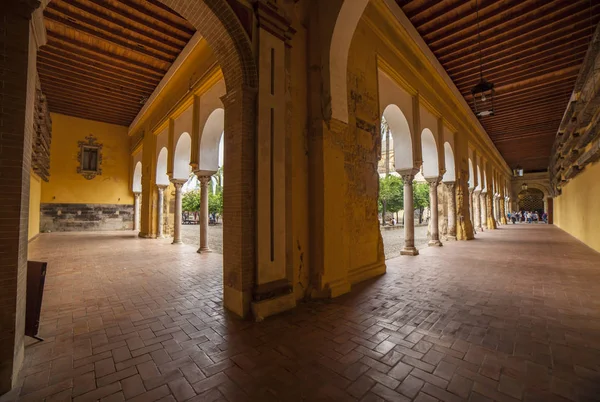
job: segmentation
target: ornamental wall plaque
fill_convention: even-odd
[[[77,169],[77,173],[81,174],[85,179],[90,180],[97,176],[102,174],[101,163],[102,165],[102,144],[97,143],[97,139],[91,134],[85,137],[86,141],[78,141],[79,150],[78,157],[79,165]]]

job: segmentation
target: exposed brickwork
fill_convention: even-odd
[[[40,228],[41,232],[74,231],[117,230],[129,230],[133,229],[133,205],[113,204],[41,204],[41,211]]]
[[[159,398],[205,400],[321,400],[466,401],[529,401],[596,400],[599,361],[600,305],[596,296],[600,290],[599,255],[551,225],[515,225],[479,234],[475,242],[448,242],[444,248],[425,248],[419,256],[388,260],[388,274],[357,286],[352,293],[333,300],[302,304],[293,313],[273,317],[261,323],[238,320],[226,313],[221,304],[221,260],[218,254],[198,254],[194,246],[173,247],[168,240],[148,241],[126,232],[99,234],[42,234],[31,246],[31,258],[49,260],[40,334],[46,341],[28,346],[20,387],[12,393],[22,400],[95,400],[104,397],[117,400],[155,400]]]
[[[2,245],[0,255],[0,394],[10,389],[13,377],[18,371],[23,358],[23,341],[26,267],[28,238],[29,183],[31,160],[31,142],[33,127],[33,108],[35,96],[35,73],[36,47],[30,31],[29,19],[33,10],[37,6],[36,2],[17,1],[12,3],[10,8],[7,3],[0,6],[0,206],[0,241]]]

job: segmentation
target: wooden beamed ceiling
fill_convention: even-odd
[[[50,111],[77,117],[127,126],[131,123],[176,58],[195,32],[195,28],[179,15],[156,0],[52,0],[44,11],[44,18],[49,42],[38,53],[38,72],[42,89],[47,97]]]
[[[510,167],[520,165],[527,171],[547,170],[552,146],[595,27],[600,21],[600,0],[478,0],[483,70],[484,77],[496,86],[495,116],[482,117],[481,123]],[[396,0],[405,13],[449,75],[472,108],[473,104],[470,90],[480,80],[479,49],[477,34],[477,0]]]

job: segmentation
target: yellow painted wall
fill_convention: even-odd
[[[29,207],[29,215],[28,238],[30,240],[34,237],[39,234],[40,226],[40,213],[41,191],[41,185],[42,181],[37,175],[32,172],[30,175],[30,184]]]
[[[562,194],[558,197],[554,199],[554,224],[586,244],[590,247],[600,252],[600,234],[597,229],[600,228],[600,213],[598,213],[598,200],[600,200],[600,182],[597,180],[600,175],[600,162],[589,166],[581,173],[563,187]]]
[[[130,160],[128,128],[121,126],[57,114],[51,114],[53,124],[51,152],[50,181],[42,183],[41,203],[123,204],[133,204],[133,196],[130,186]],[[79,148],[78,141],[84,141],[89,134],[94,135],[102,146],[102,174],[90,180],[85,179],[81,174],[77,173]]]

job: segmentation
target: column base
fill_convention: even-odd
[[[457,239],[457,237],[452,235],[447,235],[446,238],[447,241],[456,241]]]
[[[139,232],[137,237],[151,239],[155,239],[156,237],[156,235],[154,234],[146,234],[148,233]]]
[[[177,245],[182,244],[184,243],[180,240],[175,240],[171,243],[174,245]]]
[[[440,240],[431,240],[428,242],[428,246],[431,247],[439,247],[443,246],[443,245]]]
[[[292,309],[296,307],[296,302],[295,295],[291,293],[260,301],[254,301],[251,303],[251,307],[254,318],[257,322],[261,322],[266,318]]]
[[[414,247],[404,247],[401,251],[401,255],[403,255],[414,256],[419,255],[419,250]]]
[[[210,253],[213,251],[210,248],[206,247],[200,247],[197,251],[197,253]]]

